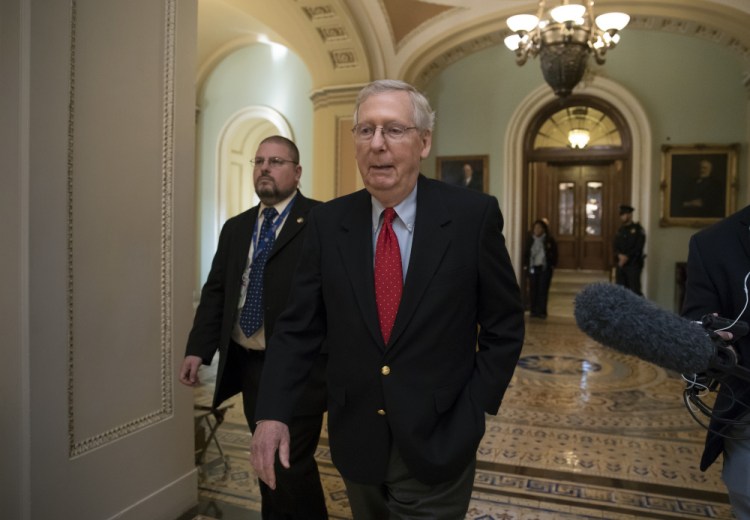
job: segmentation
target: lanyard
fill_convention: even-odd
[[[275,220],[271,225],[271,230],[274,235],[275,236],[278,229],[289,213],[293,204],[296,199],[296,195],[287,205],[283,211]],[[253,245],[253,263],[256,260],[259,253],[260,248],[257,247],[257,241],[259,237],[258,225],[261,218],[257,218],[254,227],[251,242]],[[261,214],[260,209],[259,211],[259,217]]]

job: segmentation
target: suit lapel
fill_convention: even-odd
[[[286,244],[304,228],[307,214],[310,208],[308,202],[302,195],[298,193],[278,236],[275,240],[273,247],[268,259],[269,260],[275,256]]]
[[[236,243],[238,244],[239,252],[238,250],[237,258],[242,260],[243,268],[249,252],[254,227],[258,218],[259,210],[259,206],[255,206],[248,211],[240,226],[239,225],[236,231],[238,235]]]
[[[240,292],[242,277],[247,266],[249,252],[254,228],[258,218],[260,205],[256,205],[239,216],[236,227],[232,231],[234,235],[232,241],[233,247],[230,252],[229,267],[232,271],[228,273],[227,280],[236,280],[239,281],[228,289],[236,292],[236,295],[232,294],[230,301],[238,301]],[[275,255],[298,233],[303,229],[307,214],[311,206],[308,200],[300,194],[291,209],[286,221],[281,230],[274,244],[269,260]]]
[[[441,262],[444,254],[450,242],[451,218],[447,209],[442,202],[440,194],[434,187],[429,180],[420,175],[417,194],[417,211],[410,259],[403,294],[391,336],[390,344],[394,344],[398,339],[418,307],[420,301],[434,274]]]
[[[227,280],[235,280],[238,281],[227,289],[233,292],[228,301],[239,301],[242,277],[247,266],[249,252],[254,228],[258,218],[260,205],[257,205],[239,216],[237,224],[233,231],[234,235],[231,243],[235,246],[230,250],[229,268],[231,272],[227,273]],[[307,214],[311,206],[308,200],[300,195],[291,209],[286,221],[275,242],[269,260],[275,255],[298,233],[303,229]]]
[[[375,301],[373,261],[372,230],[372,221],[371,216],[372,208],[370,195],[367,191],[363,190],[353,196],[352,203],[349,211],[342,220],[336,239],[344,267],[361,313],[368,329],[378,344],[385,347],[379,325]]]
[[[389,344],[394,344],[403,332],[414,313],[450,242],[450,226],[451,220],[439,194],[425,177],[420,176],[417,195],[417,213],[415,221],[415,231],[404,290]],[[369,193],[364,190],[356,194],[350,211],[342,221],[337,241],[345,269],[350,281],[361,313],[372,336],[381,347],[385,348],[378,320],[375,299],[374,283],[372,222],[371,217],[372,207]]]

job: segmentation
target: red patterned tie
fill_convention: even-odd
[[[385,217],[376,243],[375,268],[374,276],[376,301],[380,325],[384,341],[388,343],[401,298],[403,281],[400,250],[397,238],[392,227],[392,222],[396,215],[394,208],[386,208],[383,213]]]

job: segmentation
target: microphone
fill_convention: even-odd
[[[574,313],[578,327],[594,340],[621,353],[634,356],[663,368],[686,374],[701,373],[717,367],[717,347],[706,329],[699,323],[683,318],[672,312],[663,309],[644,298],[621,286],[607,283],[595,283],[587,286],[575,296]]]

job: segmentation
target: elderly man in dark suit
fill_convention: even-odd
[[[722,317],[744,321],[750,323],[750,307],[748,303],[748,293],[750,281],[750,205],[738,212],[695,234],[690,241],[687,268],[686,293],[682,313],[686,317],[699,320],[705,314],[716,313]],[[700,467],[704,471],[723,453],[724,459],[722,477],[727,487],[734,512],[738,519],[750,519],[750,386],[750,382],[731,377],[721,384],[705,445]],[[750,369],[750,335],[737,340],[736,347],[741,365]]]
[[[272,136],[261,141],[254,160],[254,186],[261,203],[226,222],[221,232],[218,247],[200,301],[186,347],[186,356],[180,370],[180,382],[190,386],[198,384],[198,369],[201,364],[209,364],[218,348],[219,360],[213,404],[216,408],[230,397],[242,391],[244,412],[251,431],[255,430],[254,418],[259,383],[264,364],[265,348],[273,332],[276,320],[287,303],[294,269],[299,262],[308,212],[319,202],[307,198],[297,191],[302,169],[299,162],[299,151],[293,142],[281,136]],[[274,491],[261,482],[262,516],[265,520],[310,520],[327,518],[327,511],[314,454],[318,443],[325,409],[324,355],[316,358],[302,398],[289,417],[293,440],[291,448],[292,468],[277,470],[278,485]]]
[[[278,479],[274,466],[276,451],[283,466],[288,466],[289,424],[296,400],[303,394],[303,379],[321,347],[328,352],[328,423],[332,460],[344,478],[354,519],[415,518],[463,519],[470,500],[476,464],[476,450],[485,430],[485,413],[496,414],[519,357],[524,335],[523,311],[518,284],[505,246],[502,217],[496,198],[420,176],[420,161],[429,155],[434,115],[425,96],[401,81],[381,80],[364,87],[356,102],[353,131],[358,165],[366,189],[319,206],[311,212],[301,264],[295,276],[290,307],[281,315],[269,349],[261,386],[251,458],[259,477],[273,487]]]

